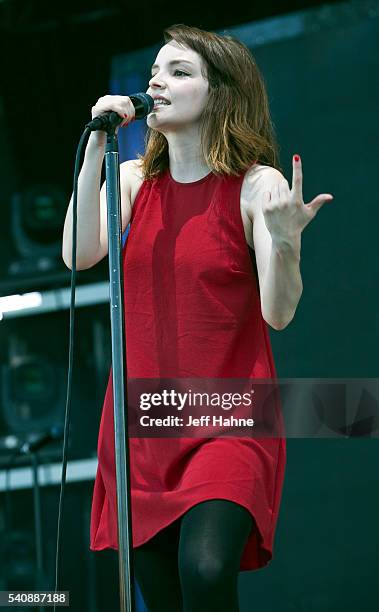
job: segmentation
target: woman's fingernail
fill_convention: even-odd
[[[295,162],[298,162],[300,160],[300,156],[296,154],[295,156],[294,154],[294,158]]]

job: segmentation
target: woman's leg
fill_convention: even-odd
[[[135,576],[141,591],[148,612],[182,612],[182,599],[178,569],[178,548],[181,517],[159,532],[150,540],[141,546],[133,549]]]
[[[218,499],[213,499],[199,503],[184,514],[181,521],[179,547],[179,571],[183,597],[183,612],[238,612],[238,578],[240,559],[248,536],[255,522],[248,510],[240,505],[228,500]]]

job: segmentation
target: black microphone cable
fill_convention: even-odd
[[[60,562],[62,527],[62,516],[63,512],[67,462],[67,445],[70,421],[73,368],[73,360],[75,325],[75,303],[76,269],[77,229],[77,190],[80,165],[83,155],[83,146],[91,131],[100,129],[105,131],[109,128],[114,128],[123,121],[122,117],[112,111],[99,116],[87,124],[78,144],[75,161],[73,187],[73,199],[72,248],[71,285],[70,316],[69,353],[66,404],[65,410],[63,444],[62,471],[61,484],[59,502],[56,547],[55,584],[54,593],[58,593],[60,580]],[[153,110],[154,102],[152,97],[144,93],[129,95],[135,109],[135,119],[142,119]],[[54,612],[56,608],[56,602],[54,596]]]
[[[55,578],[55,582],[54,595],[59,590],[60,574],[60,553],[62,530],[62,526],[61,522],[64,504],[64,499],[67,465],[67,457],[68,435],[70,422],[71,408],[73,365],[74,338],[75,332],[75,300],[76,278],[76,258],[77,236],[77,192],[78,178],[80,170],[80,163],[83,156],[84,143],[88,139],[91,129],[86,127],[80,139],[77,150],[74,171],[73,202],[72,248],[71,284],[69,348],[68,372],[66,401],[64,423],[63,446],[62,469],[61,483],[58,510],[58,517],[56,547]],[[56,608],[55,596],[54,598],[54,612]]]

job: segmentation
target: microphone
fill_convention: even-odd
[[[92,131],[99,130],[105,131],[110,128],[114,128],[123,121],[123,118],[117,113],[113,111],[109,111],[97,117],[84,126]],[[148,115],[153,110],[154,104],[154,99],[149,95],[145,93],[137,93],[129,96],[130,99],[135,109],[135,119],[142,119]]]

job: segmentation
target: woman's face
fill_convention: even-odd
[[[146,93],[153,97],[161,95],[169,101],[170,105],[163,105],[156,108],[147,116],[147,126],[163,133],[174,132],[187,127],[192,127],[200,123],[200,119],[208,100],[209,94],[208,80],[204,77],[201,71],[203,64],[201,56],[191,49],[178,45],[175,41],[171,41],[160,49],[151,71],[152,76]]]

